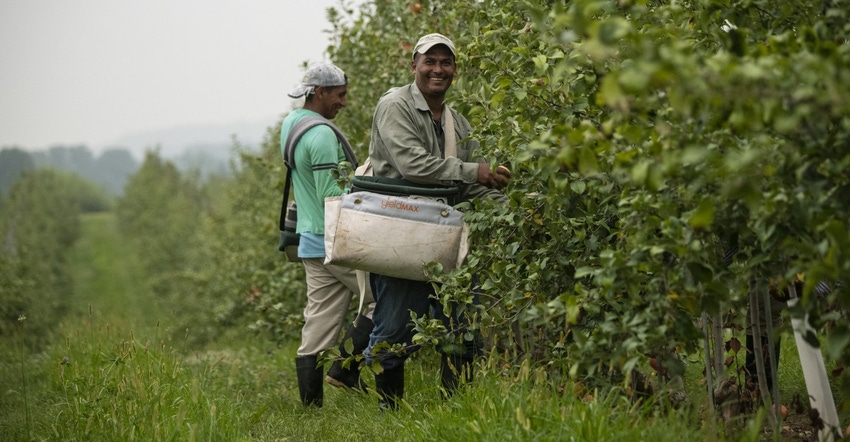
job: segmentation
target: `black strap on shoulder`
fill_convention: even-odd
[[[310,116],[301,119],[293,125],[287,137],[284,147],[284,162],[287,168],[284,190],[279,221],[280,230],[283,231],[285,222],[288,197],[290,192],[291,184],[291,172],[295,167],[295,161],[294,154],[295,148],[303,135],[312,128],[319,125],[325,125],[330,127],[334,132],[343,149],[344,154],[347,160],[352,164],[353,170],[358,166],[357,160],[349,143],[338,127],[325,118],[320,116]]]
[[[294,154],[295,148],[303,135],[312,128],[318,125],[325,125],[331,128],[342,146],[345,157],[351,164],[354,170],[358,165],[357,160],[349,143],[338,127],[325,118],[318,116],[310,116],[302,119],[295,123],[289,133],[284,148],[284,161],[287,167],[291,169],[295,169],[295,161]]]

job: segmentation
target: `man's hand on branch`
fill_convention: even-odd
[[[488,163],[480,163],[478,173],[478,183],[479,183],[489,188],[493,188],[499,190],[504,188],[511,182],[511,171],[506,167],[501,165],[497,167],[495,173],[491,169]]]

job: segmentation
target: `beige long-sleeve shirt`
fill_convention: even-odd
[[[435,122],[425,99],[415,84],[391,89],[380,98],[374,114],[369,154],[375,176],[391,178],[402,178],[416,183],[448,186],[461,185],[460,201],[481,197],[489,197],[503,202],[507,198],[500,192],[477,183],[479,163],[485,161],[477,156],[480,147],[477,141],[464,139],[469,136],[472,130],[468,121],[447,105],[444,111],[452,112],[456,139],[460,141],[457,145],[457,157],[444,158],[444,138],[435,126]]]

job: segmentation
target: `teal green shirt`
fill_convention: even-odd
[[[325,256],[323,243],[324,229],[324,201],[326,197],[338,196],[344,193],[331,173],[345,157],[342,147],[332,129],[325,125],[318,125],[305,133],[296,146],[294,153],[294,167],[292,171],[292,185],[298,208],[298,219],[296,231],[302,235],[298,252],[300,258],[319,258]],[[304,109],[298,109],[289,114],[281,124],[281,153],[283,154],[286,138],[296,122],[308,116],[320,116],[316,112]]]

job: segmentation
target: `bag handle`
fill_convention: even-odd
[[[448,187],[423,185],[403,179],[398,179],[369,176],[355,176],[352,181],[352,191],[363,190],[388,195],[415,195],[433,197],[449,197],[456,196],[461,189],[457,186],[452,186]]]

